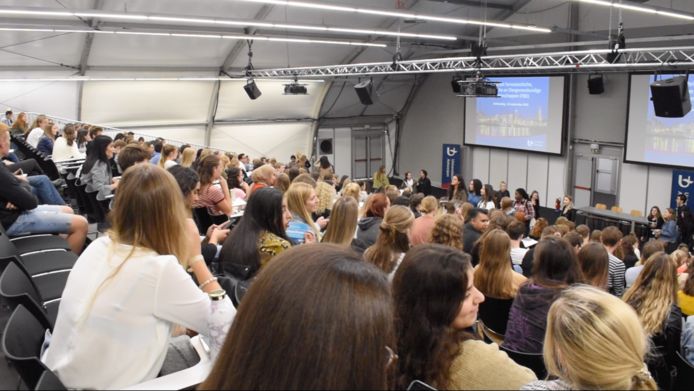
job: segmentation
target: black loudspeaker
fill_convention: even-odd
[[[656,116],[660,117],[677,118],[684,117],[691,109],[691,104],[688,87],[687,77],[683,76],[677,76],[670,79],[657,80],[650,85],[652,99]]]
[[[325,155],[326,154],[333,154],[333,140],[331,139],[323,139],[319,141],[319,154]]]
[[[461,86],[460,81],[463,80],[459,77],[454,77],[451,82],[452,91],[456,94],[460,94],[461,92]]]
[[[372,85],[371,80],[366,80],[355,85],[354,88],[359,98],[360,102],[364,105],[372,105],[373,101],[371,97],[372,91]]]
[[[588,79],[588,84],[589,94],[594,95],[602,94],[604,92],[604,88],[603,75],[590,75]]]
[[[251,100],[255,100],[256,99],[262,95],[261,91],[258,88],[254,80],[249,80],[249,82],[243,87],[247,94]]]

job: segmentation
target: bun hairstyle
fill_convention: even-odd
[[[380,232],[376,242],[365,251],[364,256],[365,260],[374,264],[387,273],[392,272],[395,267],[398,253],[405,253],[409,248],[409,241],[407,232],[414,222],[414,216],[411,210],[404,206],[396,205],[389,208],[386,213],[384,219],[379,226]]]
[[[657,386],[644,363],[644,358],[649,349],[649,341],[637,314],[630,306],[619,299],[599,289],[585,285],[576,285],[564,291],[552,305],[548,314],[547,329],[544,342],[544,359],[549,375],[558,377],[574,389],[656,390]]]

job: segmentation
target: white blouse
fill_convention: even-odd
[[[72,146],[68,145],[65,137],[58,137],[55,141],[51,158],[55,162],[59,162],[73,159],[84,158],[84,156],[79,150],[77,146],[77,142],[78,141],[74,140]]]
[[[210,322],[211,302],[207,294],[199,289],[173,255],[160,255],[149,249],[136,249],[128,259],[132,246],[115,244],[106,236],[94,241],[80,256],[70,274],[64,291],[50,345],[42,359],[68,388],[89,389],[124,388],[157,377],[165,358],[173,327],[177,324],[196,331],[204,336],[209,336],[211,328],[217,329],[219,325]],[[230,316],[222,327],[227,331],[236,313],[229,299],[220,302]],[[216,348],[223,343],[224,334],[210,341]],[[119,268],[116,275],[104,283]]]
[[[28,135],[26,141],[31,145],[36,148],[38,144],[40,138],[44,133],[43,129],[39,127],[32,129],[31,131]]]

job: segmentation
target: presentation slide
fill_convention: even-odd
[[[488,81],[497,82],[499,97],[466,98],[465,123],[465,144],[555,154],[559,155],[562,151],[562,139],[564,120],[564,96],[565,76],[525,76],[523,77],[489,77]]]
[[[670,118],[656,117],[653,105],[651,100],[650,85],[655,79],[654,75],[642,74],[632,74],[630,81],[629,112],[628,118],[625,160],[631,162],[672,166],[694,167],[694,111],[690,112],[683,118]],[[692,76],[689,76],[688,85],[690,97],[694,95]],[[661,74],[658,79],[666,79],[674,76]]]

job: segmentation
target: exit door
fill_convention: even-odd
[[[605,204],[608,209],[617,204],[617,191],[619,175],[619,159],[614,157],[600,156],[592,156],[576,155],[575,159],[574,198],[574,204],[578,207],[589,206],[593,206],[598,203]]]
[[[354,131],[352,139],[352,153],[353,157],[352,170],[352,178],[370,178],[374,172],[378,170],[380,166],[385,164],[385,140],[383,131]]]

